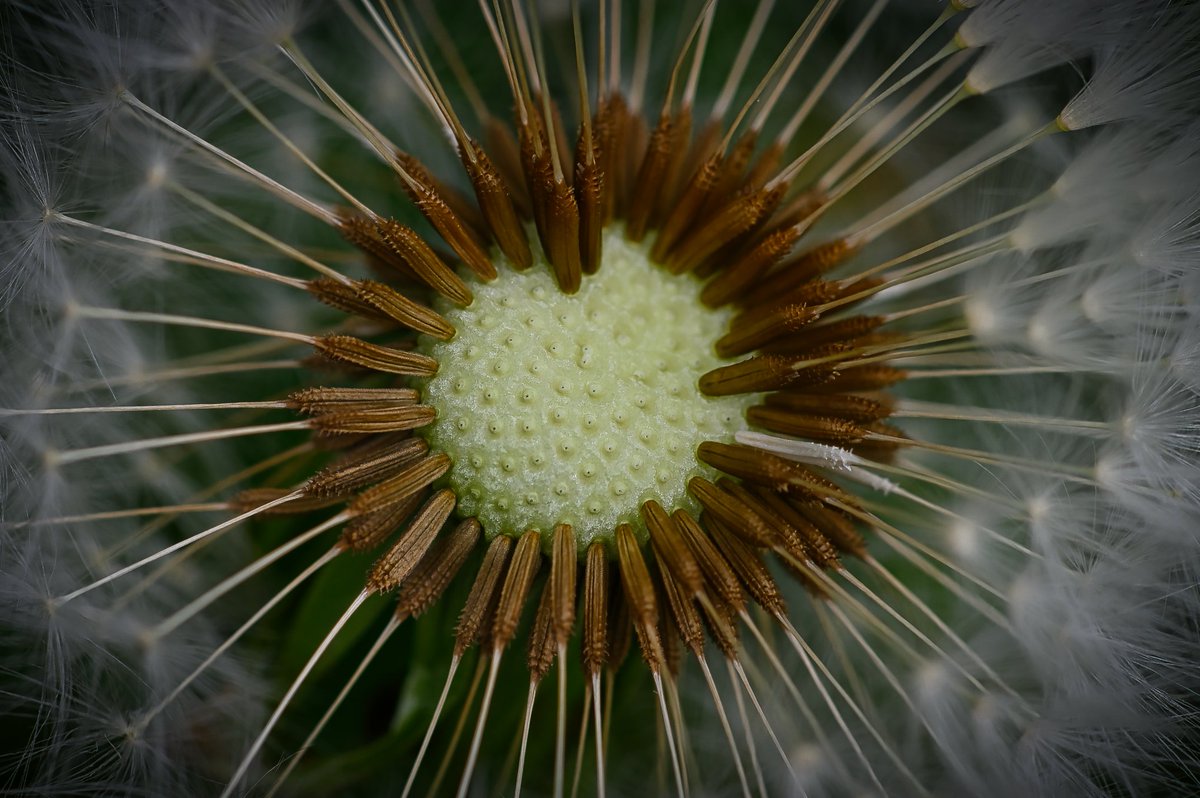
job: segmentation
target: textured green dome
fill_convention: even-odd
[[[674,276],[649,261],[647,245],[628,242],[617,227],[605,234],[602,268],[585,278],[577,295],[563,295],[543,258],[523,272],[504,267],[495,282],[472,284],[475,300],[467,309],[449,305],[438,308],[458,331],[450,342],[425,342],[423,351],[439,360],[440,372],[424,388],[424,401],[437,409],[438,421],[424,432],[431,445],[449,454],[454,462],[448,481],[459,497],[459,512],[478,517],[488,535],[519,533],[531,528],[548,533],[557,522],[572,523],[581,549],[623,521],[639,527],[638,506],[650,498],[669,508],[692,505],[685,491],[689,477],[708,470],[697,464],[694,452],[702,441],[727,439],[744,426],[743,414],[751,396],[709,398],[700,393],[696,383],[701,374],[727,362],[714,354],[713,344],[726,330],[731,311],[706,309],[699,301],[700,282],[689,276]]]

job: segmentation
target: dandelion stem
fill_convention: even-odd
[[[188,130],[144,103],[129,92],[124,90],[120,95],[120,99],[197,147],[243,174],[257,181],[267,190],[289,204],[331,225],[337,226],[339,220],[334,212],[288,188]]]
[[[567,673],[566,650],[565,645],[559,645],[557,654],[558,666],[557,670],[556,735],[555,768],[554,792],[555,798],[562,798],[565,784],[565,748],[567,713]]]
[[[171,314],[149,312],[129,311],[113,308],[78,306],[75,310],[76,315],[82,318],[158,324],[243,333],[311,344],[316,340],[313,336],[292,332],[217,320]]]
[[[577,798],[582,779],[583,764],[589,735],[593,697],[591,682],[585,682],[585,686],[581,717],[572,778],[571,798]]]
[[[303,495],[301,491],[295,491],[252,509],[169,546],[130,565],[124,567],[104,577],[56,599],[55,604],[60,606],[88,592],[170,554],[193,544],[222,530],[276,507],[298,498]]]
[[[789,773],[794,784],[799,785],[799,779],[793,767],[790,759],[783,747],[758,698],[740,661],[736,659],[731,659],[726,662],[731,672],[731,678],[735,674],[749,697],[782,762]],[[751,740],[751,736],[748,731],[746,739]]]
[[[286,461],[298,455],[312,450],[312,442],[306,442],[277,453],[246,468],[225,477],[188,497],[193,500],[206,498],[216,495],[227,488]],[[228,529],[202,541],[171,558],[142,578],[114,602],[111,608],[112,612],[118,612],[160,578],[219,539]],[[173,520],[174,514],[166,514],[143,526],[121,544],[104,552],[106,557],[114,556],[138,543],[165,526]],[[227,503],[225,509],[235,509],[234,505]]]
[[[181,514],[226,511],[230,506],[224,502],[216,503],[204,503],[169,505],[151,507],[131,508],[119,510],[53,517],[10,522],[0,521],[0,527],[12,529],[51,525],[114,520],[136,517],[157,515],[165,513]]]
[[[769,116],[773,112],[784,89],[789,85],[794,74],[810,51],[816,39],[842,0],[821,0],[813,6],[809,14],[797,29],[797,34],[803,34],[803,40],[795,49],[786,67],[779,76],[767,97],[760,105],[758,112],[749,127],[754,130],[762,130]]]
[[[457,798],[465,798],[470,786],[482,739],[482,735],[489,711],[492,697],[503,652],[503,649],[497,649],[491,654],[487,680],[485,687],[479,714],[466,762],[457,791]]]
[[[243,758],[237,769],[221,794],[221,798],[229,798],[233,793],[251,765],[255,757],[265,742],[267,737],[298,690],[312,670],[318,660],[347,622],[372,593],[364,589],[351,603],[314,651],[279,703],[264,727]]]
[[[532,718],[532,714],[539,682],[535,679],[531,679],[528,689],[526,705],[523,720],[520,748],[514,792],[514,798],[519,798],[522,787],[528,739]]]
[[[600,687],[599,672],[592,673],[592,694],[593,716],[596,754],[597,782],[597,792],[598,798],[604,798],[605,794],[606,778],[604,760],[604,736],[602,732],[602,723],[600,697]]]
[[[309,156],[261,112],[225,75],[217,66],[213,65],[209,69],[220,84],[243,106],[247,112],[312,172],[339,195],[366,216],[372,218],[376,216],[373,212],[314,162]]]
[[[23,409],[0,408],[0,417],[34,415],[38,416],[57,415],[125,413],[147,412],[243,409],[289,409],[288,403],[283,401],[248,401],[244,402],[200,403],[165,405],[129,405],[59,408]]]
[[[747,28],[737,54],[729,69],[725,82],[712,108],[711,116],[714,120],[723,118],[743,80],[749,62],[760,39],[768,18],[776,0],[764,0],[757,5],[753,18]]]
[[[840,74],[846,63],[880,15],[889,0],[877,0],[863,16],[855,30],[823,72],[822,76],[807,94],[804,100],[777,137],[777,141],[784,143],[793,141],[800,127],[834,79]]]
[[[746,711],[744,699],[731,663],[732,659],[726,659],[727,671],[731,689],[734,695],[743,737],[746,744],[750,758],[751,768],[755,776],[755,782],[760,798],[766,798],[767,794],[762,768],[759,761],[753,732],[751,728],[748,715]]]
[[[281,51],[338,109],[360,132],[381,159],[400,174],[407,184],[415,186],[415,180],[396,163],[395,155],[397,148],[344,99],[319,73],[293,40],[289,39],[278,45]],[[339,220],[335,217],[333,224],[338,224]]]
[[[350,279],[336,270],[320,262],[298,249],[278,239],[234,213],[223,208],[205,197],[181,184],[172,182],[168,185],[173,191],[188,201],[216,217],[240,229],[286,256],[310,268],[319,273],[345,284],[351,283]],[[307,282],[298,279],[298,287],[307,289]]]
[[[685,791],[679,755],[676,746],[672,725],[667,708],[662,677],[658,671],[652,672],[661,717],[666,737],[666,743],[669,750],[675,781],[676,791],[678,798],[684,798]]]
[[[745,798],[750,798],[750,789],[749,784],[739,750],[721,698],[707,661],[703,654],[698,654],[697,659],[709,690],[730,751],[733,757],[735,766]]]
[[[115,455],[127,454],[154,449],[248,436],[269,434],[277,432],[311,429],[309,421],[294,421],[281,423],[249,426],[151,438],[58,452],[52,451],[46,453],[46,459],[49,464],[58,466]]]
[[[905,777],[915,786],[918,794],[925,795],[929,793],[907,767],[894,749],[883,737],[822,661],[805,641],[795,631],[790,624],[784,627],[789,640],[800,657],[811,679],[847,740],[866,769],[869,777],[882,793],[887,794],[868,759],[825,686],[821,674],[838,693],[888,757]]]
[[[871,564],[883,578],[925,616],[965,654],[990,678],[1019,703],[1024,701],[1015,690],[1006,684],[984,660],[932,609],[888,570],[876,562]]]
[[[75,393],[94,389],[98,387],[147,384],[229,374],[300,368],[302,361],[293,358],[285,360],[253,361],[196,366],[114,376],[101,381],[93,381],[75,386]]]
[[[456,672],[461,661],[460,657],[453,655],[450,664],[445,682],[418,753],[411,768],[403,789],[401,798],[407,798],[415,780],[420,767],[443,709]],[[473,697],[473,688],[464,705],[469,706]]]
[[[54,211],[53,216],[55,221],[141,244],[173,254],[186,257],[188,262],[209,267],[219,271],[254,277],[300,289],[306,288],[304,281],[278,274],[231,260],[155,239],[88,222]]]
[[[998,411],[990,408],[938,403],[903,398],[897,404],[891,416],[897,418],[929,418],[1029,426],[1096,436],[1105,436],[1113,432],[1109,423],[1061,417],[1042,416],[1035,414]]]
[[[253,615],[211,653],[163,699],[142,717],[138,721],[139,728],[144,728],[168,705],[182,694],[184,690],[273,608],[296,588],[333,559],[341,551],[336,547],[331,549],[308,566],[279,591],[259,607]]]
[[[344,522],[353,516],[347,513],[340,513],[297,535],[218,584],[155,626],[148,634],[148,639],[152,642],[156,642],[167,635],[192,618],[215,600],[289,553],[326,531]]]
[[[283,785],[305,755],[311,748],[316,739],[387,641],[401,624],[402,619],[393,615],[367,652],[362,658],[354,671],[333,701],[275,781],[265,798],[272,798]]]
[[[834,752],[835,750],[824,731],[824,727],[802,696],[787,670],[779,659],[774,646],[767,639],[761,630],[746,611],[742,610],[739,615],[747,629],[749,629],[786,689],[799,709],[824,751],[828,752],[841,771],[845,772],[845,766]]]
[[[914,52],[955,13],[949,6],[936,21],[919,36],[843,114],[818,140],[779,173],[779,182],[790,181],[827,144],[883,101],[928,70],[954,53],[956,48],[943,49],[873,98],[874,94]]]
[[[999,152],[967,169],[920,197],[856,232],[852,238],[853,244],[860,246],[872,240],[918,213],[980,175],[1049,135],[1059,132],[1058,128],[1052,125],[1047,125],[1026,136]]]

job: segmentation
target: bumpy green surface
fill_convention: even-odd
[[[441,362],[439,373],[424,387],[424,401],[438,409],[438,420],[425,434],[432,446],[450,454],[454,463],[447,481],[460,497],[459,512],[478,517],[489,537],[533,528],[548,533],[557,522],[572,523],[581,548],[598,536],[610,536],[618,522],[629,522],[639,529],[638,506],[650,498],[668,507],[693,506],[684,489],[691,475],[708,472],[696,464],[695,449],[704,440],[726,440],[743,427],[748,398],[705,398],[696,385],[701,374],[726,362],[715,355],[712,345],[726,330],[730,312],[706,310],[699,302],[700,283],[690,276],[673,276],[648,261],[645,246],[628,242],[617,229],[605,235],[602,266],[573,297],[561,294],[544,260],[523,273],[502,267],[497,281],[471,284],[476,298],[469,308],[439,307],[458,332],[450,342],[425,342],[423,350]]]

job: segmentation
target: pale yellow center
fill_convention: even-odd
[[[422,349],[441,363],[438,374],[423,388],[424,400],[438,411],[437,421],[424,433],[431,446],[450,455],[454,463],[447,480],[459,497],[459,512],[478,518],[489,536],[537,529],[547,536],[557,522],[571,523],[581,548],[626,521],[640,529],[638,507],[653,498],[668,509],[693,506],[685,491],[688,478],[709,471],[696,463],[695,449],[704,440],[729,440],[743,426],[748,397],[705,398],[696,387],[699,376],[726,361],[716,356],[712,345],[726,330],[730,311],[706,309],[699,301],[700,282],[691,276],[674,276],[649,261],[645,245],[628,242],[617,227],[605,233],[602,266],[572,297],[560,292],[543,258],[524,272],[514,271],[499,257],[500,277],[491,283],[473,282],[474,302],[468,308],[439,307],[458,332],[450,342],[426,342]]]

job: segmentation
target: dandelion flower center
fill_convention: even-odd
[[[702,283],[690,276],[674,277],[650,261],[647,246],[629,242],[617,228],[605,234],[603,265],[574,295],[563,294],[545,262],[472,287],[476,300],[468,307],[438,308],[458,332],[450,342],[429,342],[423,350],[442,365],[423,391],[426,402],[437,409],[438,419],[425,433],[431,447],[448,453],[455,464],[448,477],[465,515],[477,517],[489,534],[517,534],[532,528],[547,534],[558,522],[572,524],[579,544],[585,548],[598,536],[610,537],[619,522],[639,526],[638,506],[653,498],[668,508],[692,506],[685,485],[702,471],[694,452],[704,440],[727,439],[742,425],[747,396],[707,397],[696,388],[699,375],[729,362],[716,356],[712,344],[725,332],[731,311],[706,309],[698,300]]]

